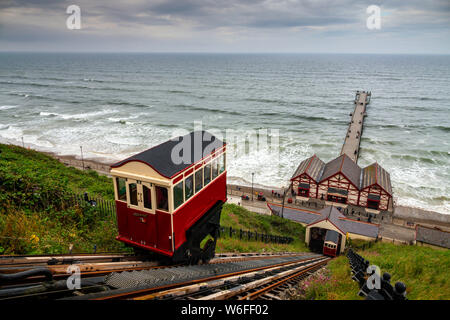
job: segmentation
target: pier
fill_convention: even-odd
[[[344,142],[343,146],[341,150],[341,155],[344,154],[348,155],[355,163],[357,163],[359,152],[360,142],[363,128],[363,124],[366,113],[366,107],[370,102],[371,92],[361,91],[357,91],[354,102],[355,106],[354,112],[350,115],[352,116]]]

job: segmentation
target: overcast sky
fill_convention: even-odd
[[[134,52],[300,52],[341,53],[427,53],[450,54],[450,0],[394,0],[390,1],[360,0],[140,0],[0,0],[0,51],[60,51],[77,52],[81,51]],[[381,9],[381,30],[370,30],[365,26],[369,14],[365,12],[369,5],[378,5]],[[65,26],[69,15],[65,12],[69,5],[78,5],[81,10],[81,30],[70,30]]]

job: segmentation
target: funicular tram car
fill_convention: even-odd
[[[116,239],[130,245],[139,253],[152,252],[168,258],[176,263],[196,263],[200,260],[207,261],[214,256],[222,206],[226,199],[226,172],[225,165],[226,144],[206,131],[196,131],[184,136],[172,139],[112,165],[110,172],[114,179],[116,210],[119,234]],[[201,242],[205,239],[206,244],[201,248]]]
[[[323,254],[329,256],[335,257],[338,253],[340,248],[340,234],[337,232],[333,230],[327,229],[326,234],[323,246]]]

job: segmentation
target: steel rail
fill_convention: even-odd
[[[274,267],[271,266],[262,273],[249,270],[244,276],[244,279],[240,275],[234,276],[226,276],[225,278],[208,281],[205,280],[199,284],[194,284],[161,291],[146,295],[133,298],[134,300],[173,299],[196,299],[195,296],[200,296],[198,299],[208,296],[208,293],[226,290],[233,287],[239,287],[242,283],[242,281],[248,281],[247,283],[253,282],[252,279],[258,279],[254,281],[260,281],[266,277],[271,277],[275,276],[274,273],[279,273],[288,272],[291,265],[284,265],[286,266]],[[323,256],[319,258],[314,258],[292,262],[292,268],[300,268],[310,264],[310,261],[319,259],[323,260]]]
[[[115,270],[111,269],[107,270],[89,271],[80,272],[81,278],[89,278],[99,276],[104,276],[112,272],[135,271],[139,271],[155,269],[162,268],[179,266],[181,265],[171,265],[169,266],[164,265],[160,266],[156,266],[136,267],[123,268]],[[15,285],[26,284],[36,284],[45,281],[45,277],[41,276],[35,276],[22,279],[14,282]],[[71,276],[67,273],[56,273],[52,275],[54,280],[64,280]],[[31,270],[33,269],[28,269]]]
[[[106,252],[86,253],[71,253],[51,254],[38,254],[28,255],[24,254],[12,255],[0,255],[0,261],[3,259],[16,258],[37,257],[46,257],[50,256],[54,257],[71,256],[75,255],[82,256],[104,255],[124,255],[129,254],[133,255],[133,253],[123,251],[125,252]]]
[[[27,265],[36,266],[45,265],[60,266],[63,264],[75,264],[72,262],[81,262],[93,260],[99,260],[104,261],[118,259],[127,259],[124,261],[133,261],[130,259],[138,260],[144,258],[148,261],[155,261],[158,259],[148,260],[148,257],[137,255],[130,253],[97,253],[95,254],[81,253],[79,254],[63,254],[41,255],[0,255],[0,272],[9,268],[16,267],[29,266]],[[252,253],[217,253],[215,258],[210,261],[213,261],[222,259],[245,258],[256,258],[292,255],[298,255],[298,253],[292,252],[277,252],[259,253],[256,252]]]
[[[293,265],[288,269],[283,269],[279,270],[276,274],[271,275],[258,279],[244,283],[240,283],[225,290],[218,292],[213,293],[202,297],[198,300],[221,300],[234,299],[247,292],[254,290],[258,290],[258,288],[265,287],[269,284],[297,273],[301,270],[304,270],[308,268],[312,265],[317,266],[317,264],[328,259],[322,257],[312,262],[308,263],[298,263]]]
[[[151,293],[175,288],[209,281],[220,279],[232,276],[240,275],[253,272],[272,268],[301,262],[305,262],[318,259],[318,258],[301,259],[300,255],[300,259],[293,261],[285,262],[267,266],[254,268],[240,271],[233,272],[215,276],[199,279],[191,280],[183,282],[171,284],[155,287],[128,291],[115,294],[113,289],[112,294],[110,295],[98,297],[91,300],[99,300],[122,299],[129,299],[139,297],[143,295],[147,295]]]
[[[254,292],[249,293],[249,294],[242,297],[238,298],[238,300],[253,300],[286,283],[286,282],[295,278],[300,278],[305,275],[309,272],[314,270],[315,271],[325,264],[327,264],[329,260],[332,260],[330,258],[325,260],[320,261],[316,264],[305,269],[297,272],[292,275],[286,277],[267,286],[264,286],[260,289]]]
[[[156,261],[141,262],[143,261],[127,261],[125,262],[112,262],[109,266],[104,263],[90,263],[86,264],[80,263],[76,263],[72,264],[80,267],[81,271],[80,275],[84,278],[106,275],[112,272],[135,271],[149,270],[153,269],[171,267],[181,266],[181,264],[171,265],[147,265],[139,266],[137,264],[141,263],[145,264],[154,262]],[[0,266],[0,274],[15,274],[12,272],[19,272],[33,270],[32,267],[38,268],[45,265],[51,272],[54,280],[60,280],[68,278],[70,275],[66,271],[71,264],[46,265],[36,264],[37,265],[13,269],[2,269]],[[284,254],[264,254],[261,256],[249,255],[245,254],[243,255],[231,254],[224,257],[213,258],[210,262],[212,264],[217,264],[231,262],[247,261],[261,259],[267,259],[276,257],[287,256]],[[15,281],[14,284],[32,284],[41,282],[45,280],[45,277],[39,276],[33,276]],[[115,264],[123,264],[127,264],[123,267]],[[136,262],[135,266],[127,266],[132,264]],[[294,255],[294,253],[289,253],[288,255]]]
[[[110,272],[114,272],[140,270],[144,270],[151,269],[155,267],[170,267],[179,266],[182,264],[170,265],[158,264],[157,260],[152,261],[126,260],[127,261],[107,262],[92,262],[74,261],[74,263],[49,265],[44,263],[30,264],[26,266],[17,267],[17,266],[0,267],[0,274],[13,274],[17,272],[32,270],[33,267],[36,268],[45,266],[51,271],[54,277],[63,277],[67,276],[67,268],[71,265],[76,265],[80,267],[81,275],[93,275],[106,274]],[[286,254],[276,254],[257,256],[253,255],[232,255],[214,258],[208,264],[218,264],[223,263],[256,260],[295,255],[292,253]]]
[[[138,255],[131,253],[97,253],[93,254],[77,253],[70,254],[63,254],[29,255],[0,255],[0,266],[5,265],[16,264],[41,263],[45,263],[50,260],[54,259],[54,261],[74,260],[105,259],[121,258],[130,257],[135,257]]]

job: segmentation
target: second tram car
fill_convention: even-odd
[[[337,232],[333,230],[327,230],[323,246],[323,254],[325,255],[334,257],[337,256],[340,250],[340,237],[341,235]]]
[[[206,261],[214,257],[222,206],[226,199],[226,144],[206,131],[196,131],[184,136],[173,139],[112,165],[110,172],[114,179],[116,209],[119,234],[116,239],[134,247],[138,251],[153,252],[168,257],[174,262],[197,263],[200,259]],[[202,249],[201,243],[205,243]]]

